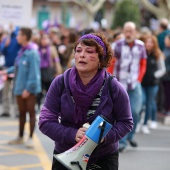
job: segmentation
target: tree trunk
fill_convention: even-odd
[[[85,0],[73,0],[73,2],[74,2],[82,7],[86,9],[89,14],[88,13],[88,17],[87,21],[88,19],[88,24],[91,24],[94,20],[94,18],[99,9],[100,9],[106,0],[92,0],[89,2],[88,2]]]
[[[156,19],[166,18],[170,20],[170,1],[168,0],[158,0],[158,7],[157,7],[147,0],[142,0],[140,1],[145,8],[152,13],[158,18]]]

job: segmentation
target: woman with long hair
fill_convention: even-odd
[[[147,59],[147,65],[146,72],[142,81],[143,96],[143,100],[146,107],[146,111],[144,119],[143,127],[142,128],[142,132],[146,134],[149,134],[150,132],[147,125],[149,118],[151,118],[150,128],[154,129],[157,127],[156,118],[156,113],[157,109],[156,102],[156,97],[158,90],[158,86],[159,80],[165,73],[166,68],[165,70],[164,56],[159,47],[158,44],[157,38],[153,35],[148,35],[145,39],[144,41],[147,53],[148,58]]]

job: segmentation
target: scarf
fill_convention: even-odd
[[[50,57],[51,53],[50,55],[50,46],[49,45],[47,46],[41,46],[39,49],[40,56],[41,60],[40,65],[41,68],[46,68],[51,66]],[[42,51],[45,50],[45,52]]]
[[[26,50],[31,50],[32,48],[33,47],[29,44],[26,46],[22,46],[17,56],[15,61],[15,65],[18,66],[19,64],[20,59],[23,55]]]
[[[71,93],[72,93],[75,103],[74,110],[74,114],[75,112],[74,118],[77,124],[80,126],[85,122],[87,121],[87,113],[89,109],[89,108],[92,104],[94,99],[98,93],[101,88],[103,84],[105,74],[105,70],[98,70],[98,71],[95,76],[91,79],[89,83],[85,86],[82,82],[79,76],[77,69],[74,67],[72,69],[70,73],[69,80]],[[83,116],[83,120],[82,118]]]

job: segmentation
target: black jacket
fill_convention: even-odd
[[[157,70],[158,69],[156,57],[152,54],[148,54],[147,63],[146,72],[142,81],[142,85],[145,86],[150,86],[157,85],[159,83],[159,79],[154,76],[154,74]]]

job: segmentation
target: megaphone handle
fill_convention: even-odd
[[[73,161],[72,160],[71,165],[79,165],[77,166],[81,169],[79,170],[83,170],[83,169],[79,163],[79,161]]]
[[[99,145],[102,139],[102,135],[103,136],[106,124],[106,122],[104,120],[102,126],[100,126],[98,127],[102,129],[101,130],[98,143]]]
[[[99,127],[101,130],[98,142],[98,146],[96,152],[96,161],[94,162],[97,162],[97,157],[99,149],[100,143],[102,139],[102,135],[103,136],[106,124],[106,120],[105,122],[104,120],[102,126],[99,126]]]

